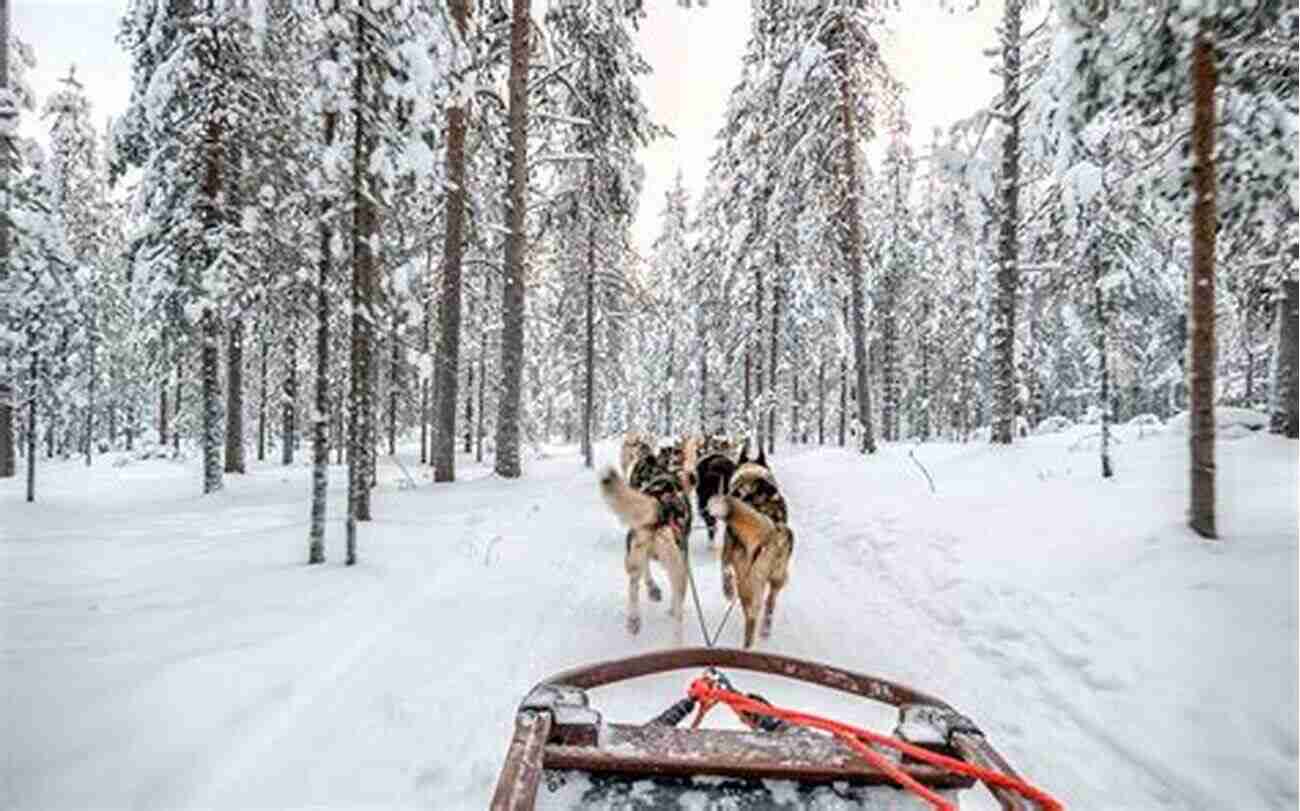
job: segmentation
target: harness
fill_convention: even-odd
[[[742,500],[777,524],[788,524],[788,511],[786,503],[777,487],[773,477],[768,473],[761,477],[747,476],[739,481],[733,480],[729,494]]]

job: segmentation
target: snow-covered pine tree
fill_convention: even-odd
[[[233,126],[246,114],[247,68],[250,58],[247,13],[242,4],[225,0],[199,7],[191,0],[185,0],[162,7],[146,0],[134,0],[127,8],[120,39],[133,56],[132,98],[117,134],[117,174],[128,164],[142,168],[143,216],[149,221],[146,272],[163,292],[171,341],[197,323],[201,363],[204,493],[222,487],[221,443],[223,427],[219,361],[223,312],[229,288],[241,268],[238,213],[230,210],[238,195],[231,195],[236,151],[231,140],[240,134]],[[177,374],[178,402],[182,378]]]
[[[1061,91],[1074,120],[1088,122],[1107,109],[1122,109],[1145,123],[1166,120],[1190,109],[1190,160],[1172,149],[1166,157],[1173,193],[1190,196],[1192,260],[1189,281],[1190,500],[1188,522],[1203,537],[1216,538],[1214,471],[1215,331],[1215,245],[1220,221],[1269,222],[1260,215],[1293,184],[1297,111],[1294,93],[1295,61],[1289,58],[1300,38],[1300,12],[1281,3],[1193,2],[1153,11],[1142,2],[1122,2],[1098,8],[1081,0],[1057,0],[1064,26],[1059,55],[1068,78]],[[1217,109],[1216,94],[1226,96],[1221,111]],[[1260,67],[1278,67],[1271,76]]]
[[[62,325],[79,351],[68,357],[68,373],[83,384],[68,392],[70,424],[81,427],[81,438],[78,444],[89,466],[95,450],[96,399],[101,381],[98,366],[101,343],[99,306],[103,286],[101,276],[107,272],[106,259],[102,254],[105,202],[102,178],[98,167],[96,134],[90,122],[90,105],[75,74],[75,69],[70,69],[68,76],[60,81],[60,88],[47,99],[44,116],[50,123],[49,181],[54,215],[61,220],[75,268],[68,280],[82,304],[80,323]]]

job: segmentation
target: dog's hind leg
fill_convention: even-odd
[[[658,602],[662,600],[662,591],[658,585],[652,577],[651,566],[647,564],[644,568],[644,581],[646,586],[648,598],[654,602]]]
[[[674,619],[674,644],[679,647],[683,644],[684,606],[688,582],[688,573],[686,568],[689,564],[685,556],[675,547],[667,556],[672,562],[668,564],[668,573],[672,592],[669,614]]]
[[[735,593],[733,568],[731,564],[732,554],[731,546],[733,542],[728,532],[722,546],[721,559],[721,579],[723,596],[729,601],[734,599]],[[725,533],[725,524],[722,525]]]
[[[647,557],[648,552],[644,539],[635,539],[629,546],[625,564],[628,580],[626,624],[628,632],[634,635],[638,633],[641,627],[641,620],[639,606],[639,596],[640,584],[649,565]]]
[[[745,617],[744,636],[743,648],[750,649],[753,645],[761,598],[760,594],[754,593],[753,588],[742,582],[739,586],[739,597]]]
[[[773,580],[768,587],[760,631],[760,637],[764,639],[770,638],[777,596],[786,583],[783,580],[779,582]]]

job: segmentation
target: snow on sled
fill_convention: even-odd
[[[982,782],[1004,810],[1061,809],[1060,803],[1022,780],[970,720],[939,699],[893,682],[804,660],[749,650],[706,648],[685,648],[639,655],[566,671],[536,685],[518,708],[515,728],[490,806],[493,811],[549,811],[553,809],[737,809],[956,809],[962,792]],[[898,708],[898,723],[891,737],[771,703],[763,697],[740,692],[728,671],[756,671],[825,687]],[[645,724],[608,723],[590,703],[587,690],[635,678],[685,669],[703,669],[676,703]],[[748,730],[698,728],[706,712],[725,704]],[[693,711],[697,714],[689,729],[679,726]]]

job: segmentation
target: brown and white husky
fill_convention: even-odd
[[[632,487],[612,468],[606,468],[599,481],[601,495],[614,513],[628,529],[625,550],[625,568],[628,578],[626,623],[629,633],[637,634],[641,628],[640,605],[640,583],[644,579],[651,601],[662,600],[661,591],[650,574],[650,560],[657,561],[667,573],[671,590],[669,614],[675,621],[674,640],[680,647],[683,633],[683,608],[687,583],[687,542],[691,521],[691,508],[688,497],[690,476],[659,471],[647,476],[640,489]]]
[[[745,615],[744,648],[752,647],[761,604],[763,608],[760,636],[765,639],[770,636],[777,595],[788,581],[794,539],[792,531],[785,524],[778,524],[739,497],[718,494],[708,501],[708,512],[726,530],[721,559],[724,593],[730,598],[733,584]]]

